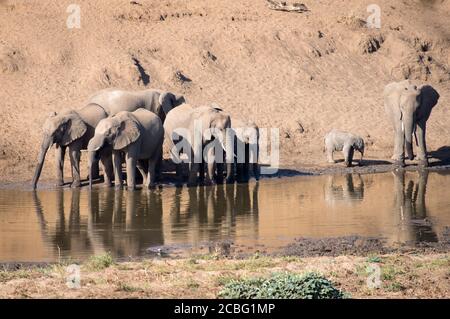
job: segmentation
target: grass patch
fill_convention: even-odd
[[[200,287],[200,284],[191,278],[190,278],[187,283],[187,285],[186,283],[187,288],[192,289],[196,289]]]
[[[109,267],[114,264],[114,260],[111,254],[111,253],[108,252],[103,254],[95,256],[90,257],[86,265],[89,269],[96,271],[102,270]]]
[[[277,264],[270,258],[268,257],[264,257],[256,256],[250,259],[241,261],[233,265],[233,269],[236,270],[240,270],[255,271],[261,268],[266,268],[273,267]]]
[[[120,282],[118,285],[117,289],[118,291],[131,292],[142,292],[143,290],[142,288],[136,287],[128,284],[124,282]]]
[[[377,256],[369,256],[367,260],[368,263],[381,263],[382,261],[381,257]]]
[[[387,291],[394,292],[398,292],[402,291],[406,289],[407,288],[400,283],[398,282],[391,282],[386,288]]]
[[[383,280],[388,280],[390,281],[395,279],[397,275],[403,274],[404,272],[403,270],[398,268],[393,265],[387,265],[383,267],[381,272],[382,272],[381,276]]]
[[[255,278],[240,280],[232,280],[220,291],[218,296],[222,298],[239,299],[341,299],[347,297],[344,293],[336,288],[327,278],[315,273],[309,273],[302,275],[287,273],[277,273],[268,278]]]
[[[1,271],[0,272],[0,282],[7,282],[11,280],[18,279],[26,279],[31,278],[31,271],[27,270],[17,270],[11,271],[7,270],[3,270]]]

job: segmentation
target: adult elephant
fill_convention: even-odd
[[[156,164],[162,151],[162,146],[164,135],[164,131],[162,123],[160,119],[156,114],[144,109],[139,109],[133,112],[122,111],[111,117],[102,120],[98,123],[94,136],[90,141],[88,147],[88,165],[90,168],[90,185],[92,185],[92,167],[96,160],[98,154],[102,152],[105,148],[112,148],[113,161],[115,178],[115,184],[116,188],[121,188],[123,183],[122,172],[122,154],[125,154],[127,177],[127,189],[132,190],[136,187],[135,178],[135,171],[137,166],[143,177],[144,183],[147,187],[154,186],[155,182],[155,174]]]
[[[227,183],[232,183],[235,179],[239,182],[247,182],[250,177],[250,172],[252,172],[255,179],[259,181],[260,173],[258,161],[259,157],[259,127],[252,121],[244,121],[240,119],[231,118],[231,131],[232,135],[229,136],[233,138],[234,152],[232,158],[228,159],[226,167],[227,172],[226,177]]]
[[[439,95],[437,91],[429,85],[423,85],[419,87],[413,84],[408,80],[397,82],[393,82],[387,85],[384,90],[384,100],[385,110],[394,128],[394,153],[393,157],[395,165],[403,167],[405,158],[405,145],[406,147],[406,155],[410,160],[414,159],[412,140],[412,134],[416,135],[418,150],[417,158],[421,166],[428,166],[426,143],[426,123],[431,113],[433,107],[438,103]]]
[[[43,136],[37,164],[32,182],[33,189],[36,188],[43,166],[47,151],[54,143],[56,147],[56,163],[57,185],[62,186],[64,182],[63,173],[64,160],[66,149],[68,147],[72,171],[72,187],[79,187],[81,183],[80,180],[80,171],[79,162],[82,149],[86,149],[89,141],[94,135],[95,128],[100,120],[108,116],[102,107],[92,102],[79,110],[73,110],[65,111],[59,114],[52,112],[43,125]],[[111,169],[111,159],[107,157],[102,157],[102,163],[106,172]],[[111,182],[105,176],[105,184]]]
[[[197,175],[199,171],[200,165],[206,162],[208,166],[206,184],[213,184],[215,168],[217,162],[223,162],[223,153],[226,130],[231,126],[230,116],[219,108],[208,106],[202,106],[195,108],[188,104],[183,104],[168,113],[164,126],[167,140],[170,141],[172,147],[171,152],[174,160],[179,164],[181,160],[179,156],[182,153],[187,154],[189,159],[189,185],[195,185],[197,182]],[[181,177],[178,168],[177,175]]]
[[[63,173],[63,167],[66,147],[69,147],[73,178],[72,187],[78,187],[81,185],[79,163],[81,154],[81,150],[85,150],[89,141],[94,135],[95,128],[98,122],[102,119],[116,114],[121,111],[127,111],[132,112],[140,108],[144,108],[158,115],[163,122],[167,112],[185,101],[184,97],[173,93],[160,90],[152,89],[137,91],[128,91],[117,89],[105,89],[99,91],[89,98],[89,102],[86,106],[79,110],[74,110],[66,111],[60,114],[53,113],[46,121],[44,125],[44,131],[41,148],[38,159],[38,164],[36,168],[32,184],[33,188],[35,189],[41,173],[46,153],[52,144],[56,144],[57,185],[60,186],[64,184]],[[110,185],[112,181],[107,177],[112,169],[112,163],[111,158],[108,158],[108,153],[104,150],[102,161],[105,172],[105,184]]]
[[[164,123],[167,113],[175,107],[176,107],[186,102],[184,96],[161,90],[153,89],[149,89],[137,91],[130,91],[113,88],[110,88],[99,91],[89,98],[89,103],[95,103],[101,105],[109,115],[114,115],[121,111],[125,111],[132,112],[139,108],[144,108],[158,115],[163,123]]]

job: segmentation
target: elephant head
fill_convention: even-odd
[[[88,148],[88,162],[90,186],[92,186],[93,165],[98,159],[99,152],[103,151],[106,148],[111,148],[117,151],[125,149],[128,146],[138,140],[141,134],[140,124],[134,116],[128,112],[119,112],[114,116],[101,120],[96,127],[94,137],[89,141]]]
[[[178,106],[184,103],[186,103],[185,99],[183,95],[177,95],[170,92],[163,92],[159,97],[159,101],[160,107],[157,113],[163,123],[164,121],[166,116],[169,111]]]
[[[63,147],[67,146],[76,140],[84,136],[87,130],[87,126],[76,111],[67,111],[59,114],[52,112],[43,125],[43,136],[40,151],[38,157],[38,162],[33,179],[32,184],[33,188],[35,189],[41,173],[46,154],[49,148],[54,144],[58,147]]]
[[[361,156],[361,160],[364,155],[365,145],[364,141],[361,137],[357,137],[354,139],[353,146],[355,150],[360,152]]]
[[[208,107],[205,109],[201,108],[195,109],[199,111],[195,119],[201,121],[203,130],[203,143],[206,144],[213,140],[220,134],[221,139],[220,141],[225,150],[224,141],[225,143],[226,137],[227,129],[231,127],[231,120],[229,115],[225,113],[222,109],[215,107]]]

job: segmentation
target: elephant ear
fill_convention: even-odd
[[[140,136],[140,131],[137,123],[134,119],[127,117],[120,122],[120,126],[117,135],[114,140],[113,145],[114,150],[119,150],[123,149],[129,145],[137,140]]]
[[[71,111],[68,115],[63,125],[65,125],[64,133],[61,139],[61,143],[64,147],[71,143],[80,138],[85,134],[87,130],[87,126],[77,113]]]
[[[420,92],[419,99],[418,98],[419,103],[419,107],[416,113],[417,117],[417,119],[423,119],[428,120],[429,117],[431,113],[432,108],[437,104],[440,97],[439,93],[431,86],[429,85],[424,85],[419,88]]]
[[[159,98],[160,109],[158,115],[162,118],[164,118],[167,113],[175,107],[185,103],[185,99],[184,96],[180,95],[174,95],[173,93],[169,92],[162,92]],[[161,116],[162,114],[164,116],[162,117]]]

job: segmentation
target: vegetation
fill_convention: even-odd
[[[114,260],[111,254],[111,253],[108,252],[100,255],[93,256],[88,260],[87,267],[93,270],[97,271],[102,270],[109,267],[114,264]]]
[[[287,273],[279,273],[273,275],[269,278],[258,278],[239,280],[233,280],[229,282],[219,294],[220,297],[238,299],[341,299],[345,297],[344,293],[334,287],[330,281],[321,275],[314,273],[309,273],[302,275]]]

